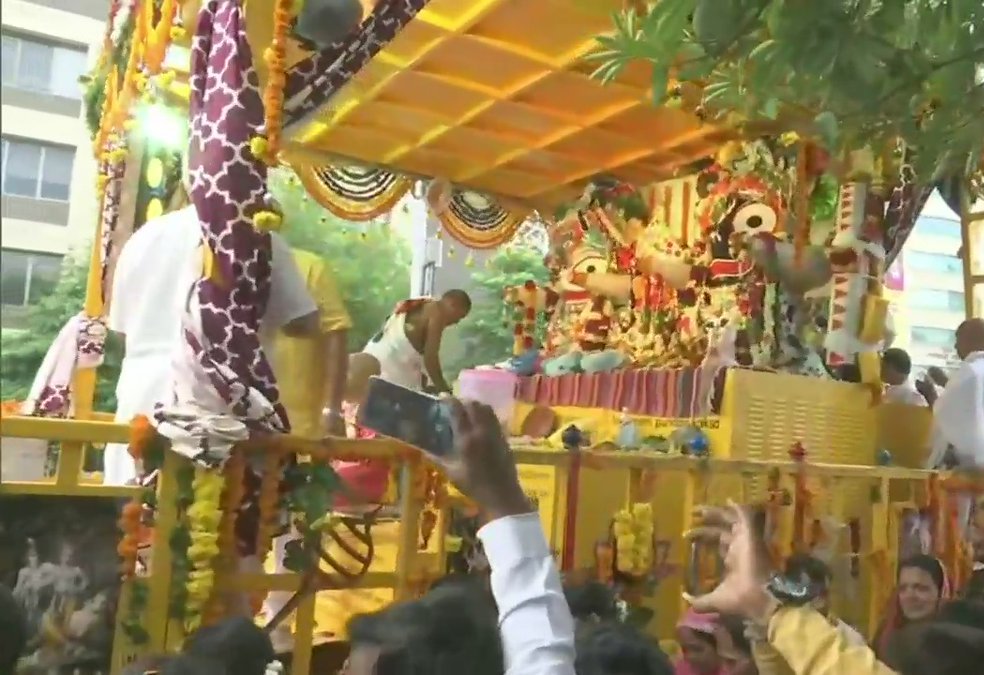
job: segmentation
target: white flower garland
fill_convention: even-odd
[[[110,18],[112,25],[110,36],[111,43],[115,46],[118,44],[122,36],[123,29],[132,13],[135,8],[137,0],[123,0],[118,10],[114,16]]]

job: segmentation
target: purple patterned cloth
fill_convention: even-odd
[[[428,0],[380,0],[358,30],[343,40],[336,42],[295,64],[287,74],[284,96],[284,125],[289,126],[298,122],[325,103],[394,38],[397,33],[426,6]]]
[[[101,318],[92,318],[80,313],[71,318],[61,330],[48,350],[33,383],[28,397],[21,409],[22,414],[33,416],[61,418],[71,417],[73,410],[72,383],[78,368],[95,368],[102,364],[107,333],[106,322]]]
[[[184,332],[193,358],[177,365],[175,376],[184,380],[184,386],[176,382],[176,404],[200,404],[211,413],[228,413],[252,427],[276,432],[290,429],[272,371],[259,340],[259,326],[270,291],[271,242],[269,234],[255,230],[252,215],[266,207],[266,166],[249,152],[250,139],[261,133],[264,114],[240,0],[208,0],[201,9],[192,50],[191,79],[191,133],[189,153],[190,194],[202,226],[203,246],[210,248],[219,279],[201,278],[195,285]],[[204,382],[210,383],[214,391],[201,397]],[[217,393],[223,406],[219,406],[213,395]]]

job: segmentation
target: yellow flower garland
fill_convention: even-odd
[[[213,561],[219,554],[218,542],[219,538],[218,529],[222,518],[221,503],[225,480],[223,474],[200,467],[196,467],[192,486],[194,493],[194,501],[187,511],[188,526],[191,544],[187,553],[191,568],[186,585],[187,599],[185,618],[185,630],[189,633],[197,629],[202,623],[202,613],[212,594],[214,579]]]
[[[648,503],[636,503],[629,508],[623,509],[616,513],[613,526],[616,549],[616,568],[621,573],[633,576],[645,576],[652,568],[654,557],[654,546],[653,542],[654,526],[652,505]]]

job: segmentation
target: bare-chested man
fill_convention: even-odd
[[[382,328],[359,353],[350,356],[349,373],[346,399],[353,403],[362,401],[370,377],[377,375],[389,381],[414,390],[424,389],[426,376],[435,391],[450,393],[450,387],[443,376],[439,353],[445,329],[456,324],[468,315],[471,308],[471,300],[466,292],[455,289],[447,291],[440,299],[412,299],[401,302],[386,320]]]

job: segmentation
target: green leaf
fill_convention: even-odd
[[[831,111],[823,111],[814,118],[814,123],[818,133],[824,144],[828,149],[832,150],[836,149],[839,138],[839,124],[836,116]]]
[[[656,105],[662,104],[667,98],[667,94],[669,75],[669,69],[665,67],[654,66],[652,69],[651,80],[652,94],[653,100]]]

